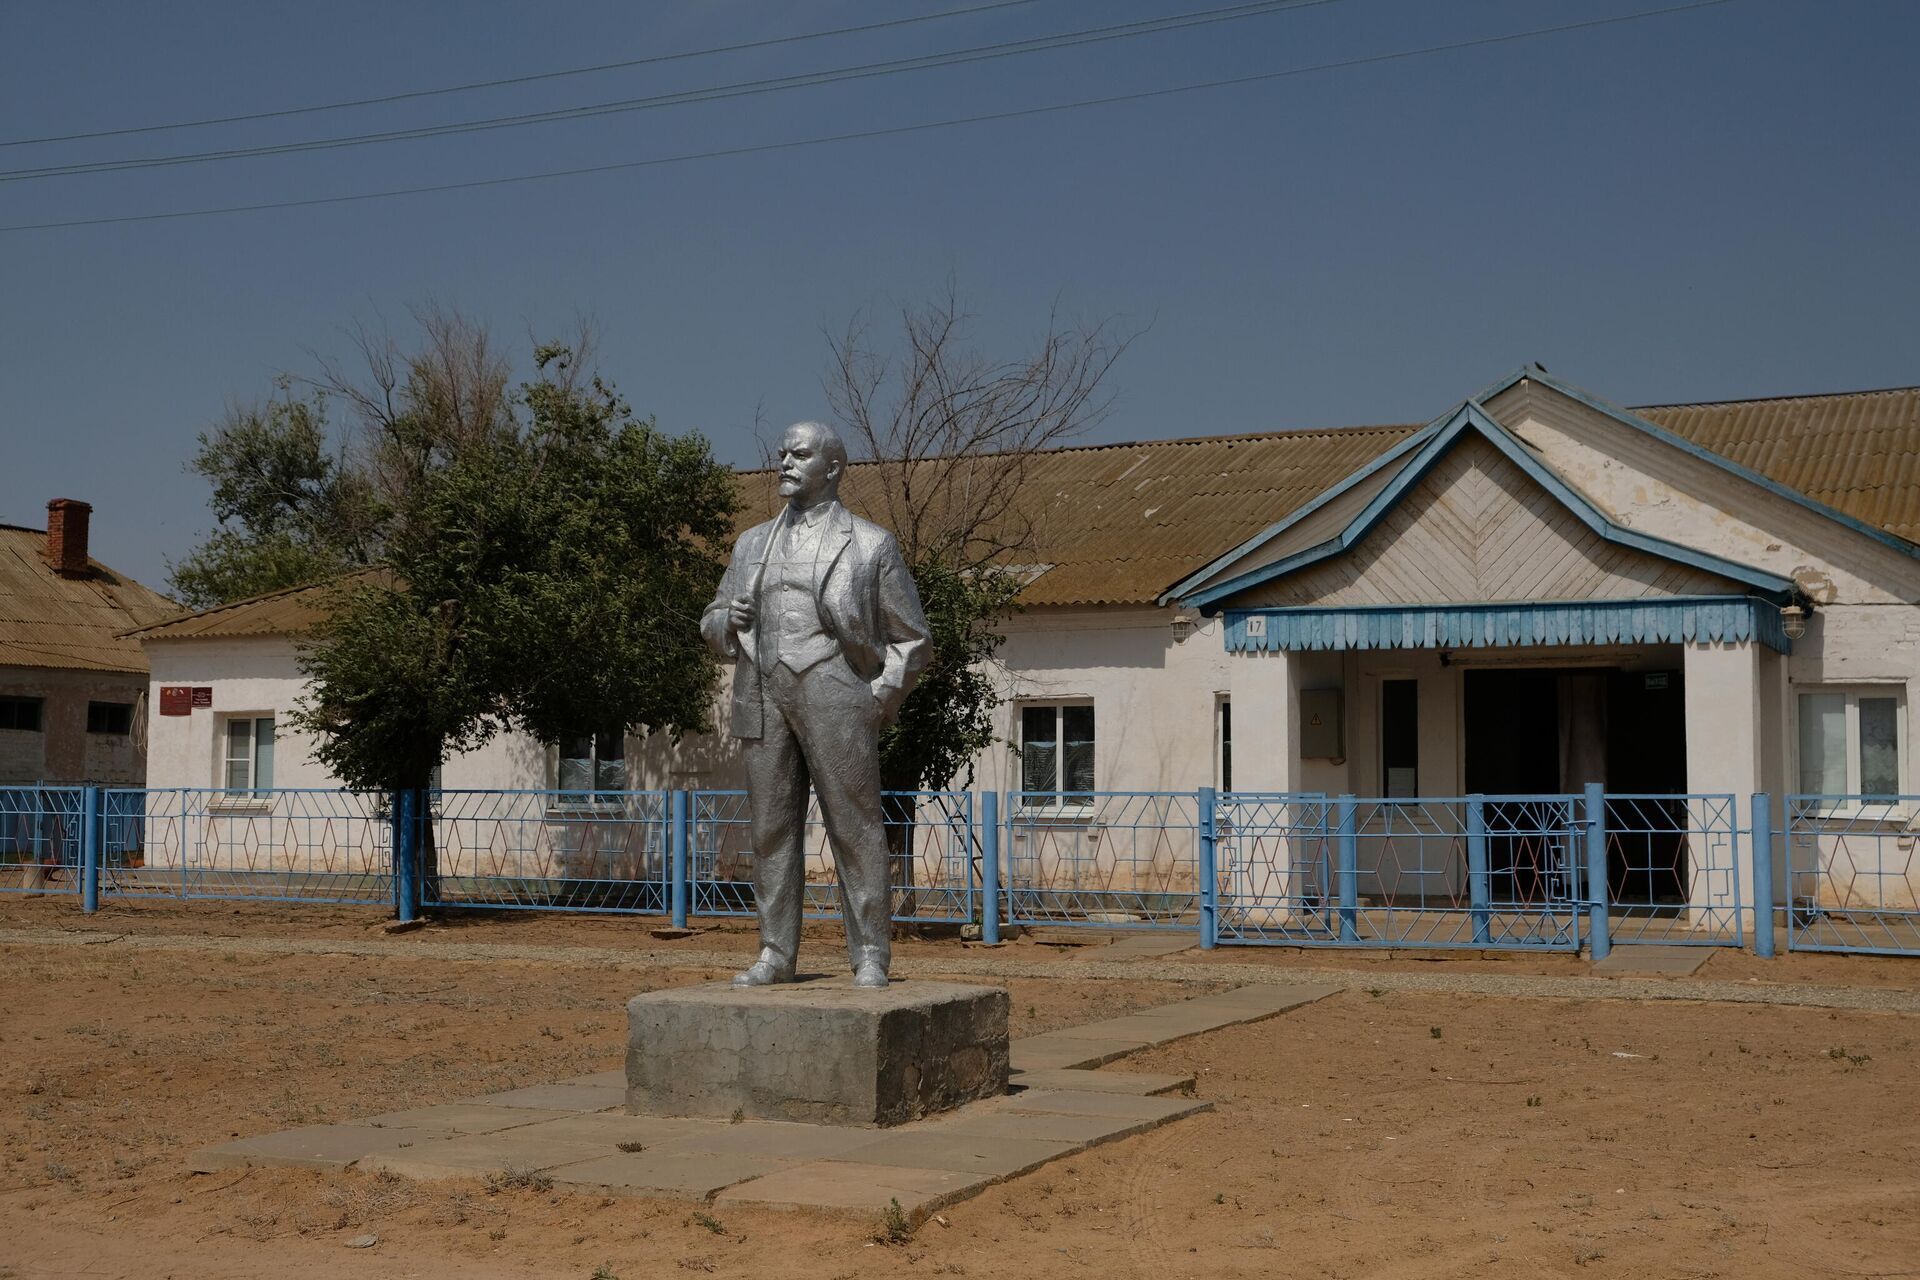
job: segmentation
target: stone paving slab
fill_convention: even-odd
[[[1614,947],[1604,959],[1594,963],[1593,972],[1597,974],[1637,974],[1684,977],[1691,976],[1701,968],[1709,957],[1711,948],[1686,946],[1629,945]]]
[[[1137,1039],[1100,1040],[1045,1034],[1012,1041],[1009,1047],[1009,1068],[1023,1072],[1044,1069],[1089,1069],[1127,1056],[1149,1046],[1149,1042]]]
[[[608,1156],[606,1144],[544,1137],[524,1129],[443,1139],[406,1149],[397,1148],[365,1157],[358,1166],[423,1179],[479,1175],[507,1169],[543,1171]]]
[[[1073,1114],[997,1111],[963,1116],[944,1125],[945,1132],[987,1138],[1025,1138],[1051,1142],[1071,1143],[1083,1148],[1157,1127],[1164,1120],[1151,1118],[1124,1118]]]
[[[864,1215],[884,1213],[896,1201],[911,1221],[919,1221],[938,1209],[974,1195],[993,1181],[948,1170],[926,1169],[835,1161],[796,1165],[728,1188],[714,1197],[717,1205],[751,1205],[783,1209],[852,1211]]]
[[[710,1122],[697,1129],[665,1141],[664,1145],[672,1149],[722,1154],[763,1155],[782,1159],[811,1160],[838,1158],[841,1154],[872,1143],[879,1130],[773,1122],[743,1122],[739,1124],[715,1124]]]
[[[479,1097],[471,1101],[488,1105],[568,1112],[588,1112],[606,1110],[625,1105],[625,1086],[592,1086],[568,1083],[558,1083],[533,1086]]]
[[[1108,945],[1078,949],[1071,958],[1077,960],[1122,960],[1132,958],[1159,958],[1189,950],[1199,944],[1198,932],[1168,932],[1146,931],[1117,937]]]
[[[651,1150],[635,1153],[622,1153],[556,1168],[551,1175],[557,1184],[593,1187],[616,1193],[708,1200],[723,1189],[788,1167],[792,1162],[770,1156],[728,1152],[673,1150]]]
[[[1126,1094],[1144,1096],[1191,1092],[1195,1082],[1194,1076],[1153,1073],[1113,1072],[1102,1070],[1068,1069],[1034,1069],[1014,1074],[1009,1082],[1013,1089],[1059,1089]]]
[[[614,1089],[623,1093],[627,1086],[625,1068],[615,1068],[605,1071],[564,1079],[554,1083],[575,1087],[593,1087]]]
[[[233,1167],[278,1167],[342,1169],[374,1154],[446,1141],[445,1132],[431,1130],[379,1128],[364,1124],[339,1124],[306,1127],[242,1139],[192,1153],[187,1162],[192,1172],[209,1173]]]
[[[1117,1094],[1034,1089],[984,1105],[994,1110],[1013,1113],[1030,1112],[1152,1120],[1162,1122],[1211,1109],[1212,1101],[1188,1098],[1144,1097]]]
[[[989,1136],[959,1132],[948,1123],[916,1131],[896,1131],[879,1140],[844,1153],[845,1162],[910,1168],[946,1170],[994,1180],[1015,1176],[1077,1150],[1081,1144],[1075,1142]]]
[[[714,1127],[715,1122],[672,1117],[632,1116],[617,1111],[566,1115],[515,1131],[529,1136],[560,1141],[589,1143],[612,1149],[622,1143],[637,1142],[649,1147],[671,1143],[692,1133]]]
[[[355,1123],[386,1129],[418,1129],[435,1131],[441,1134],[485,1134],[561,1118],[575,1113],[567,1111],[525,1109],[477,1103],[451,1103],[381,1114],[360,1120]]]

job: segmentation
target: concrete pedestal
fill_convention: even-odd
[[[866,1127],[898,1125],[975,1100],[1005,1094],[1008,1080],[1008,997],[1003,989],[935,982],[897,981],[884,990],[859,990],[845,977],[753,988],[714,984],[645,993],[628,1002],[627,1110],[635,1114],[754,1118]]]

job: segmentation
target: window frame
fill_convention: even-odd
[[[630,790],[631,777],[627,767],[626,730],[616,729],[570,735],[571,739],[586,738],[591,754],[586,758],[591,776],[596,785],[586,788],[568,788],[561,785],[563,768],[568,763],[578,761],[582,757],[566,755],[569,738],[554,743],[553,808],[573,810],[618,808]],[[610,739],[620,747],[621,787],[603,788],[597,785],[602,765],[613,763],[613,758],[602,759],[602,739]]]
[[[1091,697],[1064,697],[1020,700],[1014,704],[1015,721],[1018,731],[1014,755],[1019,785],[1017,789],[1021,807],[1030,810],[1053,810],[1067,816],[1092,815],[1097,787],[1084,791],[1066,791],[1061,785],[1065,780],[1065,711],[1070,708],[1086,708],[1093,716],[1092,734],[1089,740],[1093,753],[1093,765],[1097,784],[1099,725],[1095,700]],[[1054,786],[1051,790],[1028,790],[1026,770],[1026,720],[1028,711],[1050,709],[1053,713],[1056,752]]]
[[[1845,751],[1843,767],[1847,799],[1820,804],[1820,814],[1892,818],[1904,816],[1912,805],[1901,798],[1910,794],[1906,685],[1894,682],[1855,681],[1851,682],[1796,683],[1793,687],[1793,767],[1792,774],[1797,795],[1828,794],[1805,791],[1803,754],[1804,700],[1810,696],[1831,695],[1843,698]],[[1867,795],[1863,791],[1860,702],[1864,699],[1891,699],[1895,705],[1895,756],[1896,790],[1891,796]]]
[[[26,694],[0,694],[0,705],[10,708],[8,719],[16,719],[20,708],[31,707],[33,723],[31,728],[12,723],[0,723],[0,730],[27,733],[45,733],[45,697]]]
[[[260,733],[263,722],[268,728],[270,748],[277,744],[277,714],[270,712],[254,712],[221,716],[215,742],[216,752],[215,808],[231,810],[237,808],[261,809],[271,807],[275,785],[273,774],[275,762],[270,755],[264,786],[260,774]],[[233,725],[248,724],[247,785],[245,789],[235,789],[229,785],[230,769],[237,759],[230,752],[234,740]]]
[[[91,735],[104,736],[131,736],[134,704],[95,700],[89,700],[87,704],[86,732]],[[124,718],[124,727],[114,728],[95,728],[96,713],[108,711],[119,712]]]

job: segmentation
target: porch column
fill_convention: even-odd
[[[1702,642],[1686,646],[1684,656],[1687,789],[1692,793],[1732,793],[1732,822],[1738,828],[1750,807],[1752,794],[1764,788],[1766,777],[1764,685],[1759,646],[1749,642],[1731,643]],[[1709,847],[1714,837],[1703,837],[1697,828],[1690,838],[1689,896],[1696,920],[1704,921],[1705,907],[1731,907],[1733,851],[1727,846]],[[1743,895],[1751,891],[1750,876],[1742,874]]]
[[[1282,926],[1292,920],[1294,896],[1310,887],[1295,884],[1296,869],[1318,865],[1317,835],[1309,834],[1321,814],[1306,806],[1255,802],[1222,806],[1221,817],[1239,827],[1223,835],[1217,853],[1225,925]],[[1234,733],[1233,781],[1235,793],[1290,793],[1301,789],[1300,693],[1301,657],[1282,650],[1232,653],[1228,662]]]

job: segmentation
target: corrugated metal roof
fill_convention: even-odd
[[[1639,415],[1687,439],[1864,522],[1911,541],[1920,541],[1920,386],[1857,393],[1652,407],[1635,410]]]
[[[171,616],[128,634],[133,643],[149,639],[214,638],[303,634],[324,616],[326,597],[336,584],[330,581],[283,589],[208,609],[183,615],[174,610]]]
[[[1163,590],[1260,532],[1419,429],[1409,424],[1263,433],[1071,447],[1042,453],[1032,460],[1022,505],[1038,532],[1036,546],[1020,560],[1043,567],[1021,597],[1030,607],[1151,603]],[[1905,538],[1920,541],[1920,387],[1879,391],[1636,409],[1636,414],[1840,511]],[[320,587],[307,587],[265,596],[145,629],[141,637],[225,636],[298,633],[318,618]],[[742,528],[768,518],[776,507],[771,472],[742,474]],[[871,516],[876,504],[862,501],[862,486],[878,482],[868,464],[855,464],[845,486],[848,505]]]
[[[177,604],[91,559],[91,576],[72,579],[57,575],[44,559],[47,534],[42,530],[0,524],[0,665],[90,670],[145,672],[149,666],[138,642],[123,633],[179,611]]]

